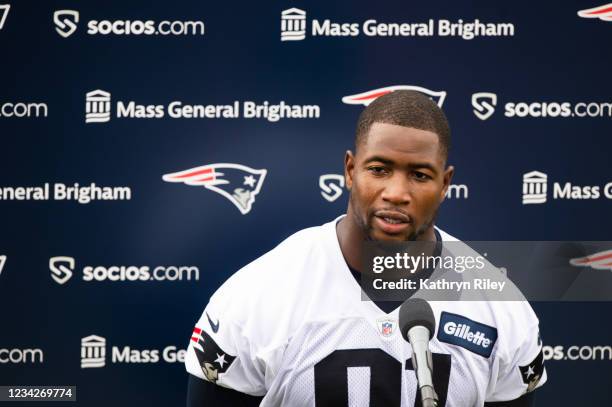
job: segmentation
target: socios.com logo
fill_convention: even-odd
[[[344,176],[340,174],[322,174],[319,179],[319,186],[321,190],[321,194],[323,198],[329,202],[333,202],[339,198],[342,195],[345,182]]]
[[[103,266],[99,265],[95,266],[87,265],[81,269],[82,281],[89,282],[101,282],[105,281],[114,282],[134,282],[138,281],[145,282],[195,281],[199,281],[200,271],[197,266],[123,266]],[[75,258],[66,256],[57,256],[51,258],[49,262],[51,276],[55,282],[61,285],[65,284],[77,271]]]
[[[579,118],[612,117],[612,102],[572,102],[566,101],[562,102],[552,101],[511,101],[503,104],[503,113],[505,118],[566,118],[575,117]],[[473,107],[473,112],[477,118],[484,121],[492,117],[495,112],[496,105],[498,104],[499,95],[491,92],[477,92],[472,95],[471,99],[471,103]]]
[[[176,36],[194,36],[198,35],[203,36],[205,33],[205,25],[203,21],[199,20],[175,20],[171,21],[167,20],[160,21],[150,20],[97,20],[93,19],[86,22],[86,33],[89,35],[110,35],[133,36],[147,35]],[[80,13],[76,10],[56,10],[53,15],[53,20],[56,32],[64,38],[67,38],[77,31],[77,24],[79,23]]]
[[[44,353],[42,349],[34,348],[20,349],[22,348],[0,348],[0,364],[42,364],[44,360]]]
[[[64,38],[68,38],[70,36],[76,31],[79,20],[79,12],[75,10],[58,10],[54,12],[53,19],[55,25],[55,29],[58,34]]]
[[[544,345],[543,350],[544,360],[561,361],[559,360],[579,361],[592,361],[596,360],[603,361],[612,361],[612,346],[606,345],[586,345],[580,346],[576,345],[568,346],[556,345],[548,346]]]
[[[0,101],[0,118],[17,118],[48,117],[48,105],[43,102],[32,102],[10,101]]]
[[[480,92],[472,95],[472,99],[471,101],[474,108],[473,113],[481,120],[486,120],[492,116],[495,111],[495,107],[497,103],[497,96],[495,93],[485,92]]]
[[[75,262],[74,258],[70,257],[62,256],[51,257],[49,263],[49,267],[51,272],[51,276],[55,282],[61,285],[65,284],[72,277],[75,266]]]

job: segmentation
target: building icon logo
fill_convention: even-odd
[[[86,123],[101,123],[110,121],[111,105],[111,94],[99,89],[86,93]]]
[[[281,12],[281,41],[295,41],[304,40],[306,35],[306,12],[297,8],[291,8]]]
[[[523,175],[523,196],[522,201],[523,205],[530,204],[541,204],[546,202],[547,196],[547,175],[538,171],[531,171]]]
[[[105,366],[106,348],[106,339],[96,335],[91,335],[81,339],[81,368],[100,368]]]

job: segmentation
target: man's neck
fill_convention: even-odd
[[[350,267],[355,270],[361,270],[360,247],[365,237],[360,229],[356,224],[347,218],[352,215],[348,214],[343,218],[341,219],[336,226],[336,232],[340,247],[345,260]]]

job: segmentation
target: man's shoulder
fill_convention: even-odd
[[[469,319],[478,321],[494,327],[499,330],[503,330],[518,333],[524,329],[538,324],[538,319],[529,302],[525,300],[518,301],[484,301],[458,300],[452,301],[439,302],[440,306],[440,312],[448,312],[460,314]]]
[[[303,300],[313,275],[324,270],[323,266],[333,254],[330,244],[334,230],[332,222],[325,224],[300,230],[288,237],[274,248],[240,269],[229,278],[215,293],[210,299],[209,306],[219,309],[240,319],[245,315],[253,313],[264,316],[266,310],[290,309],[295,303]]]
[[[301,267],[307,266],[303,262],[316,253],[317,249],[320,250],[325,247],[325,240],[329,239],[330,231],[330,222],[322,225],[305,228],[294,233],[282,241],[275,247],[258,258],[249,263],[236,272],[231,278],[260,278],[264,275],[274,275],[281,274],[285,275],[292,270],[297,270]],[[290,270],[282,269],[291,264]]]
[[[519,348],[531,337],[537,337],[539,322],[529,303],[525,301],[461,301],[440,302],[435,305],[437,325],[437,338],[443,342],[458,344],[462,346],[477,348],[479,355],[487,357],[492,354],[494,358],[506,361],[511,361]],[[482,334],[483,338],[488,339],[490,345],[480,344],[483,348],[479,348],[471,344],[467,337],[470,332],[474,335]]]
[[[518,288],[496,267],[485,259],[485,268],[472,278],[468,275],[464,275],[465,281],[473,281],[477,277],[481,279],[488,277],[492,281],[505,283],[503,293],[493,294],[491,290],[482,292],[474,290],[463,292],[460,301],[439,302],[439,317],[445,316],[440,321],[439,329],[443,329],[444,322],[450,322],[464,321],[468,326],[473,325],[472,330],[476,331],[480,330],[490,332],[498,341],[494,353],[504,358],[511,358],[517,347],[530,335],[537,335],[539,321],[529,302],[525,298]],[[475,255],[479,254],[467,243],[461,240],[436,226],[436,228],[443,242],[451,242],[445,248],[454,255]]]
[[[455,241],[459,241],[460,240],[456,238],[440,228],[436,226],[435,225],[435,230],[439,233],[442,241],[445,242]]]
[[[502,270],[492,264],[484,258],[485,268],[479,271],[478,277],[491,277],[491,281],[499,281],[504,282],[506,286],[504,295],[492,295],[489,297],[486,292],[473,297],[465,296],[468,300],[459,302],[469,304],[464,311],[475,315],[484,315],[490,320],[496,319],[499,325],[506,325],[515,326],[538,322],[537,318],[531,306],[517,287],[503,274]],[[447,249],[452,255],[477,255],[481,254],[471,247],[469,243],[459,239],[438,227],[435,227],[441,237],[443,242],[449,242]],[[485,301],[473,300],[481,298]]]

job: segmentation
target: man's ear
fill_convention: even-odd
[[[351,190],[353,182],[353,177],[355,161],[355,158],[353,154],[350,150],[347,150],[345,154],[344,169],[345,183],[347,190]]]
[[[441,203],[445,198],[446,194],[451,183],[454,172],[454,167],[452,166],[448,166],[445,170],[443,176],[443,188],[441,192],[440,201]]]

